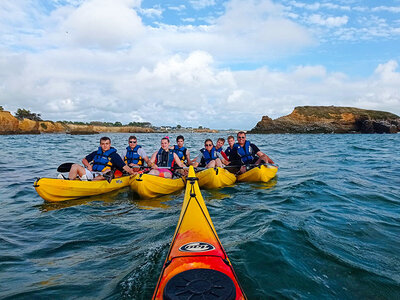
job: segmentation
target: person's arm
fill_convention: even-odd
[[[180,159],[179,158],[177,154],[175,153],[173,154],[175,163],[180,167],[184,167],[184,165]]]
[[[158,151],[156,151],[156,153],[155,151],[150,159],[150,162],[149,167],[154,168],[152,169],[156,169],[158,168],[156,164],[155,163],[156,158]]]
[[[267,155],[260,151],[259,151],[255,154],[266,163],[274,164],[274,163],[271,158]]]
[[[229,163],[229,161],[228,161],[223,157],[222,152],[216,152],[217,156],[217,158],[219,158],[224,165],[228,165]]]
[[[226,160],[224,161],[228,161],[228,158],[225,152],[222,150],[221,153],[222,157]]]
[[[82,158],[82,164],[90,171],[92,171],[92,166],[85,157],[83,160]]]
[[[115,153],[114,152],[111,156],[111,162],[117,169],[126,171],[128,173],[131,175],[137,174],[129,167],[125,163],[121,158],[119,154]]]
[[[190,153],[188,149],[186,149],[186,153],[187,163],[188,166],[192,164],[192,161],[190,159]]]
[[[192,159],[192,164],[194,168],[198,167],[201,162],[201,161],[203,157],[203,155],[200,151],[200,153],[193,161]]]
[[[93,152],[88,155],[83,159],[82,160],[82,164],[90,171],[92,171],[92,165],[90,163],[94,158],[94,157],[97,152],[95,151]]]
[[[135,172],[131,169],[131,168],[126,165],[121,168],[124,170],[131,175],[133,175],[137,173]]]

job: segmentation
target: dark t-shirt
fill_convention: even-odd
[[[112,165],[116,167],[118,170],[122,171],[124,166],[125,166],[125,163],[121,158],[117,152],[115,152],[110,155]],[[91,162],[94,158],[97,153],[97,151],[94,151],[85,157],[85,159],[89,162]]]

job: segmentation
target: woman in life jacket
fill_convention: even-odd
[[[221,159],[223,159],[222,155],[217,151],[216,150],[211,139],[206,139],[204,144],[204,148],[200,149],[200,154],[194,159],[192,163],[194,167],[198,167],[199,166],[207,168],[222,167],[222,163]]]
[[[172,178],[173,172],[172,174],[172,169],[176,163],[180,167],[184,167],[184,165],[181,161],[178,156],[174,151],[170,149],[170,142],[168,137],[161,138],[161,147],[158,151],[154,152],[150,160],[150,167],[153,169],[147,174],[168,178]]]

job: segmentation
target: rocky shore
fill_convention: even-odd
[[[130,126],[113,127],[103,126],[84,125],[66,124],[61,122],[45,121],[35,121],[27,119],[19,120],[13,116],[9,111],[0,111],[0,135],[11,134],[30,134],[53,133],[83,134],[96,134],[102,132],[110,132],[133,133],[147,133],[156,132],[151,128],[149,128]]]
[[[249,133],[396,133],[400,131],[400,117],[394,114],[387,112],[361,109],[350,107],[320,106],[302,106],[295,108],[291,114],[273,120],[267,116],[263,116],[262,119]]]

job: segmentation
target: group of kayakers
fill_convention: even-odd
[[[119,155],[115,148],[111,146],[111,141],[109,137],[102,137],[100,140],[100,147],[95,151],[86,156],[82,161],[84,167],[78,164],[73,164],[69,173],[69,179],[73,180],[78,177],[82,180],[101,180],[105,179],[104,175],[114,168],[120,171],[124,171],[132,175],[142,171],[145,162],[149,170],[148,174],[168,178],[172,178],[174,172],[186,173],[183,168],[190,165],[197,167],[212,168],[217,167],[230,166],[232,172],[237,173],[245,173],[249,165],[257,165],[263,163],[275,163],[255,145],[246,140],[246,133],[242,131],[237,133],[237,143],[232,135],[228,137],[228,146],[223,152],[223,148],[225,141],[224,137],[218,139],[215,146],[211,139],[205,139],[204,146],[199,152],[198,156],[193,159],[190,158],[190,152],[184,145],[184,137],[180,134],[176,139],[176,145],[170,146],[170,138],[166,136],[161,139],[161,145],[160,149],[152,154],[150,160],[143,148],[139,145],[136,136],[130,136],[128,140],[129,144]]]

